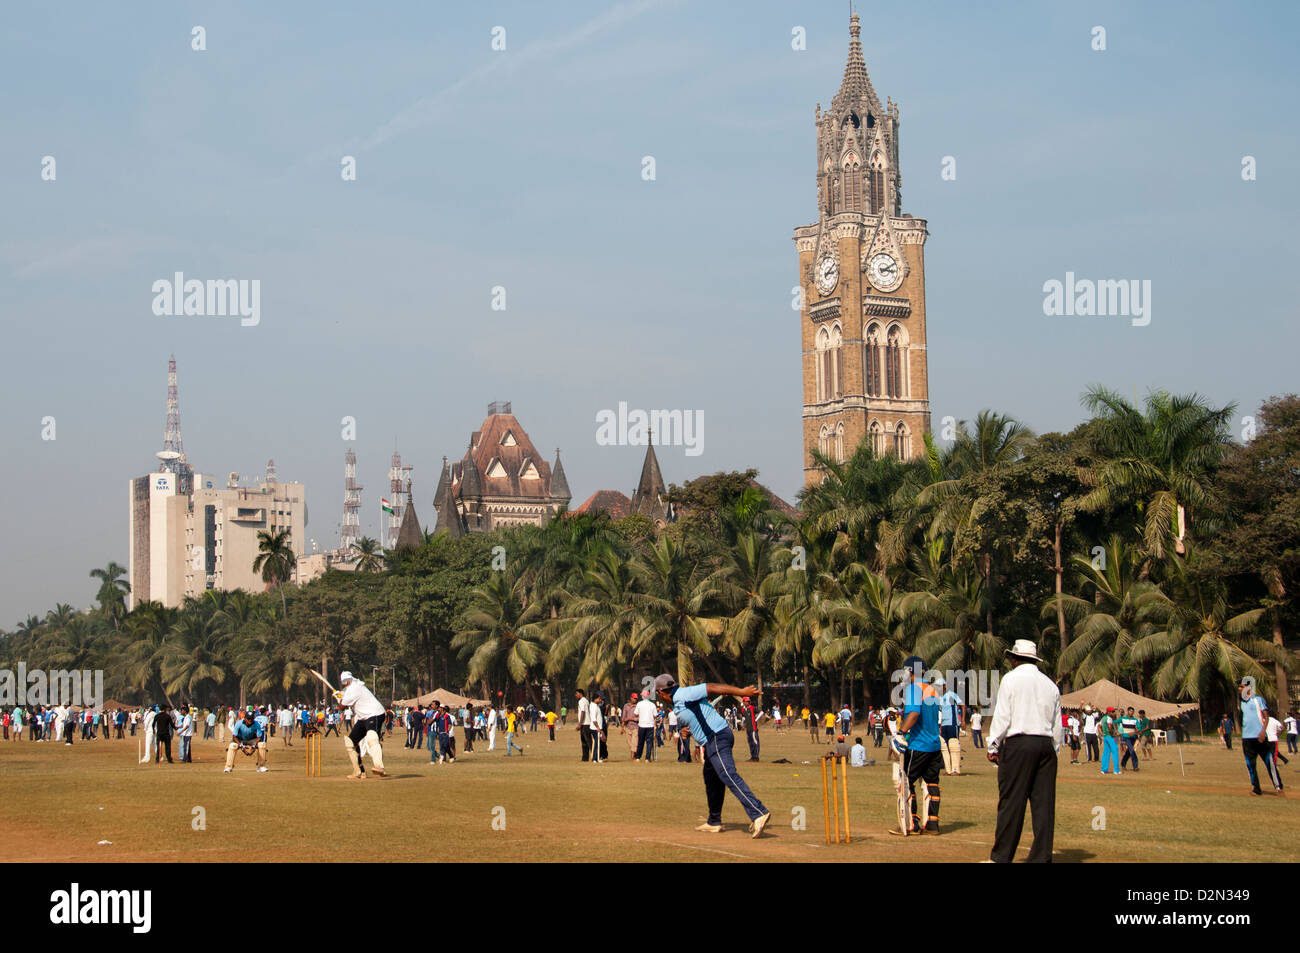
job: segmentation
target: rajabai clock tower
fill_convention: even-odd
[[[891,101],[882,106],[872,86],[863,59],[858,15],[851,15],[848,59],[839,91],[826,111],[816,107],[818,222],[794,230],[803,305],[801,314],[804,468],[806,485],[818,482],[822,476],[811,455],[817,449],[833,460],[845,460],[863,439],[869,439],[877,456],[893,455],[905,460],[924,453],[923,435],[930,430],[927,363],[924,264],[926,221],[901,212],[898,106]]]

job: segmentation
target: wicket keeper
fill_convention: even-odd
[[[228,746],[224,773],[232,773],[236,752],[241,750],[247,755],[256,754],[258,772],[266,773],[267,748],[260,726],[256,723],[252,709],[250,708],[244,711],[242,720],[235,724],[232,734],[232,740]]]
[[[703,773],[708,809],[707,821],[695,829],[704,832],[717,833],[723,830],[721,812],[726,790],[730,789],[750,818],[749,830],[753,838],[759,837],[770,819],[770,813],[751,791],[736,770],[732,754],[734,735],[724,719],[706,699],[711,695],[752,696],[758,693],[757,686],[737,687],[725,684],[708,683],[679,688],[673,675],[663,674],[655,679],[655,690],[658,697],[672,706],[680,724],[688,730],[703,752],[705,759]]]

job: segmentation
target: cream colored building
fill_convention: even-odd
[[[288,530],[290,546],[298,558],[304,557],[307,517],[304,486],[300,483],[262,482],[256,487],[219,486],[212,477],[196,473],[191,494],[178,494],[175,473],[156,473],[130,481],[130,606],[145,598],[174,608],[187,596],[198,597],[208,590],[261,592],[267,585],[252,567],[259,553],[258,532]]]

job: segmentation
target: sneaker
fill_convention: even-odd
[[[1262,791],[1258,789],[1252,789],[1251,794],[1253,796],[1262,796]]]
[[[714,824],[707,822],[696,827],[695,830],[699,832],[718,833],[722,832],[724,829],[722,824]]]
[[[758,838],[770,819],[771,815],[770,812],[762,815],[754,820],[750,826],[753,838]]]
[[[223,772],[228,774],[231,773],[233,769],[229,767],[225,767]]]
[[[256,770],[260,773],[266,773],[269,769],[265,766],[259,766]]]
[[[379,777],[386,777],[387,775],[386,771],[382,768],[372,767],[371,772],[375,775]]]

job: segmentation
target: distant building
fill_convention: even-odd
[[[479,429],[472,434],[468,450],[459,462],[449,465],[445,457],[434,501],[437,514],[435,532],[446,531],[456,536],[472,533],[485,533],[502,526],[543,525],[570,502],[571,495],[557,449],[554,467],[547,463],[513,414],[509,401],[489,404],[488,415]]]
[[[147,599],[175,608],[188,596],[198,597],[208,590],[243,590],[255,592],[267,588],[260,575],[251,568],[259,552],[258,532],[288,530],[290,546],[299,559],[304,558],[307,517],[303,484],[263,481],[255,488],[237,486],[232,481],[219,487],[213,477],[195,473],[190,494],[179,493],[177,473],[154,473],[130,481],[129,607]]]

